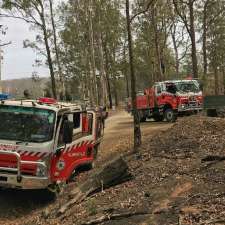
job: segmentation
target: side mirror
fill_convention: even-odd
[[[63,133],[63,141],[65,144],[69,144],[72,143],[73,133],[73,122],[66,120],[65,122],[64,120]]]
[[[64,146],[57,148],[55,152],[55,155],[58,157],[62,156],[61,155],[62,150],[66,147]]]

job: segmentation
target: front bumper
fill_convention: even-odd
[[[185,108],[183,109],[178,109],[178,112],[187,112],[198,111],[202,111],[202,108]]]
[[[178,108],[178,112],[186,112],[197,111],[201,111],[203,109],[202,106],[203,105],[191,105],[183,104],[184,105],[180,105]]]
[[[48,177],[42,176],[37,176],[23,175],[21,169],[21,165],[26,165],[24,164],[31,165],[40,166],[46,169],[47,169],[45,163],[37,161],[22,161],[19,153],[15,152],[8,151],[4,151],[0,150],[0,154],[5,155],[11,155],[15,157],[17,161],[17,164],[15,168],[9,167],[0,167],[0,187],[12,188],[27,189],[42,189],[47,188],[50,183],[50,179]]]
[[[43,189],[47,188],[50,183],[48,177],[41,177],[25,176],[21,176],[18,180],[18,176],[16,175],[9,174],[5,173],[0,173],[0,187],[10,188],[25,189]]]

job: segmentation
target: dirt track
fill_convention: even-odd
[[[122,151],[130,151],[132,148],[133,130],[132,117],[128,113],[123,111],[119,111],[119,112],[112,113],[114,114],[106,121],[106,124],[105,133],[103,141],[101,145],[100,158],[104,158],[104,159],[109,155],[113,155],[116,153],[120,153],[122,149]],[[150,134],[154,135],[154,133],[158,131],[165,130],[171,127],[171,123],[161,122],[148,121],[146,122],[141,124],[142,135],[144,140],[146,135],[149,136]]]
[[[43,208],[53,202],[54,200],[53,196],[50,196],[48,192],[44,191],[31,191],[9,190],[0,190],[0,224],[4,225],[9,224],[23,224],[30,214],[38,210]],[[119,112],[113,112],[111,117],[109,117],[106,123],[105,135],[101,147],[99,154],[99,160],[102,161],[106,160],[107,158],[119,153],[123,153],[120,151],[130,151],[132,144],[132,135],[133,131],[132,126],[132,117],[123,111]],[[160,130],[164,130],[170,128],[171,124],[163,123],[165,122],[160,123],[149,121],[142,124],[143,139],[146,135],[153,134]]]

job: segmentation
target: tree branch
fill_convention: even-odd
[[[177,0],[173,0],[173,4],[176,12],[183,22],[190,36],[191,36],[190,28],[189,27],[186,16],[182,14],[178,8],[178,5]]]
[[[33,21],[23,17],[14,15],[12,14],[13,15],[6,14],[2,14],[1,12],[0,17],[1,18],[9,18],[20,19],[28,23],[31,23],[36,25],[40,25],[41,24],[37,24],[36,21]]]
[[[10,42],[5,43],[1,44],[0,43],[0,47],[2,47],[12,44],[11,40]]]
[[[150,0],[147,5],[145,9],[137,13],[130,18],[130,22],[131,24],[134,19],[142,14],[146,13],[149,9],[151,5],[152,5],[155,0]]]

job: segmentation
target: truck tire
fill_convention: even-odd
[[[164,119],[165,118],[161,115],[154,115],[153,117],[154,121],[159,122],[163,121]]]
[[[173,109],[169,108],[167,109],[166,109],[164,113],[164,117],[167,122],[175,122],[177,118],[177,116],[174,111]]]

